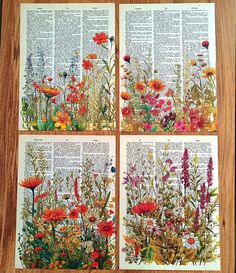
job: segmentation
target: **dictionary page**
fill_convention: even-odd
[[[115,28],[114,21],[114,4],[21,4],[21,13],[20,42],[21,49],[20,60],[20,130],[38,130],[43,131],[54,130],[113,130],[115,125],[114,71],[115,70],[114,41]]]
[[[217,136],[138,136],[121,136],[120,181],[120,269],[155,270],[220,270],[219,204],[218,175]]]
[[[115,233],[115,163],[115,136],[94,136],[20,135],[19,146],[17,214],[17,227],[16,268],[73,269],[110,269],[114,267]]]
[[[217,127],[216,114],[216,74],[215,13],[214,4],[132,4],[128,5],[124,4],[120,6],[120,68],[121,124],[121,130],[126,131],[215,131]]]

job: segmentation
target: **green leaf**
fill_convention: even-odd
[[[152,127],[153,128],[149,131],[153,132],[156,132],[157,130],[157,126],[156,126]]]
[[[37,123],[37,127],[39,131],[45,131],[46,127],[45,129],[45,124],[41,121],[43,120],[38,120]]]

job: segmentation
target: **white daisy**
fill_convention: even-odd
[[[192,233],[184,235],[183,239],[184,243],[183,243],[185,248],[190,249],[194,249],[198,248],[200,244],[198,238],[194,236],[194,233]]]

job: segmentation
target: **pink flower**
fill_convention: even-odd
[[[182,166],[181,179],[183,183],[185,188],[190,187],[190,183],[189,181],[190,177],[189,170],[189,160],[188,151],[186,147],[183,154],[182,162]]]
[[[159,111],[154,109],[155,110],[151,110],[151,115],[156,116],[160,115],[159,114]]]
[[[213,161],[211,156],[208,163],[207,174],[207,180],[209,188],[211,185],[212,187],[213,177]]]
[[[185,121],[180,120],[176,122],[174,126],[177,131],[187,131],[187,126],[185,122]]]
[[[143,125],[144,125],[145,130],[150,131],[152,128],[152,124],[148,123],[144,123]]]

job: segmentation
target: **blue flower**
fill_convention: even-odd
[[[114,173],[116,172],[116,168],[112,166],[111,168],[111,172]]]

